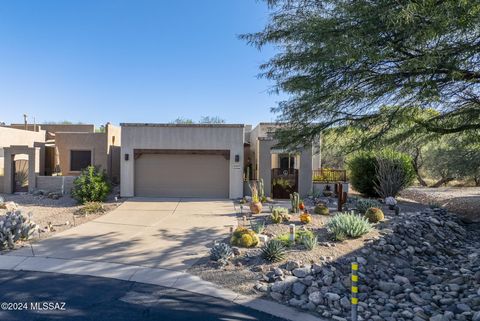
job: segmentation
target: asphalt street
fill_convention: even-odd
[[[153,320],[166,321],[239,320],[252,321],[256,320],[275,321],[285,320],[258,311],[216,298],[195,294],[180,290],[133,282],[104,278],[50,273],[0,270],[0,321],[28,321],[75,320],[116,321]]]

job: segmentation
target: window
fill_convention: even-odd
[[[91,151],[76,151],[72,150],[70,155],[70,170],[73,171],[80,171],[85,168],[91,165]]]

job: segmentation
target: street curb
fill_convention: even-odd
[[[43,272],[76,275],[84,275],[122,280],[155,285],[186,291],[193,293],[217,298],[288,320],[293,321],[329,321],[279,303],[263,299],[251,298],[220,287],[199,277],[183,272],[133,265],[93,261],[33,256],[15,256],[13,252],[8,255],[0,255],[0,269],[3,270]]]

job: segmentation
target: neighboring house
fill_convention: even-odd
[[[247,184],[249,180],[263,179],[266,195],[278,198],[288,198],[290,193],[298,192],[305,197],[312,189],[312,148],[307,148],[295,153],[275,148],[276,142],[269,134],[276,125],[268,123],[261,123],[252,130],[252,126],[239,124],[127,124],[121,124],[122,132],[121,161],[121,195],[127,197],[135,196],[154,197],[193,197],[216,198],[239,198],[248,193]]]
[[[121,137],[120,128],[108,123],[105,127],[105,131],[101,133],[95,133],[94,125],[77,124],[73,125],[65,125],[49,124],[45,125],[21,124],[14,124],[4,127],[0,127],[0,191],[5,193],[31,191],[41,189],[69,191],[74,176],[79,175],[82,169],[90,165],[94,165],[106,171],[113,182],[120,182],[120,166],[119,162]]]

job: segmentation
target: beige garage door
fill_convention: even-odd
[[[222,155],[175,154],[141,154],[135,161],[135,195],[147,197],[191,197],[214,198],[229,198],[229,161]]]

